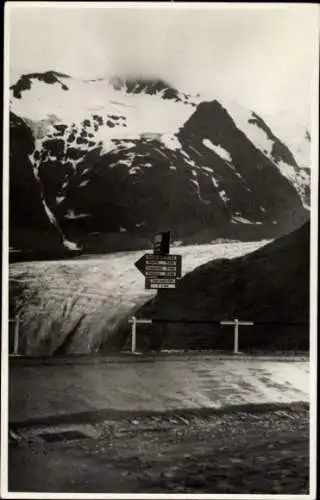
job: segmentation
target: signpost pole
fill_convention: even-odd
[[[132,341],[131,347],[132,353],[135,353],[136,351],[136,324],[137,326],[136,318],[134,315],[132,318],[132,330],[131,343]]]

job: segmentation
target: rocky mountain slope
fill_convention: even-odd
[[[165,330],[161,330],[161,322],[158,326],[140,325],[137,339],[139,349],[163,347],[172,349],[191,348],[233,349],[233,327],[216,324],[200,323],[207,320],[239,319],[256,322],[255,326],[240,326],[240,350],[256,349],[277,350],[309,350],[309,255],[310,251],[309,232],[309,222],[296,231],[276,240],[250,254],[233,259],[221,259],[202,265],[182,278],[179,283],[176,290],[164,290],[154,299],[137,312],[138,317],[172,320],[185,320],[186,323],[168,323]],[[124,337],[129,328],[124,326],[122,330]],[[191,324],[187,320],[200,322]]]
[[[22,251],[44,250],[48,246],[56,250],[111,251],[146,247],[155,231],[170,228],[176,240],[186,243],[209,242],[217,238],[246,239],[271,238],[293,230],[301,225],[309,216],[309,168],[299,165],[288,148],[256,113],[243,109],[235,104],[213,101],[201,103],[201,98],[183,94],[161,80],[124,79],[81,81],[63,74],[51,71],[43,74],[35,73],[22,76],[11,88],[10,146],[11,246]],[[30,200],[33,192],[38,193],[25,211],[25,199]]]

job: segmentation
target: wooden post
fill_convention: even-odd
[[[136,351],[136,324],[137,326],[136,318],[134,315],[132,318],[132,328],[131,345],[131,349],[132,353],[135,353]]]
[[[18,355],[19,351],[19,338],[20,320],[20,314],[18,313],[16,317],[15,323],[14,326],[14,340],[13,353],[14,355]]]
[[[237,354],[239,353],[239,320],[237,319],[235,319],[234,340],[234,353]]]

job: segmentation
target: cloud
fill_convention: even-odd
[[[12,8],[10,12],[10,64],[12,68],[20,68],[24,71],[42,71],[53,68],[85,79],[118,74],[137,74],[162,77],[186,91],[202,91],[212,95],[221,93],[259,111],[274,112],[284,109],[293,109],[302,116],[308,114],[310,105],[310,80],[316,63],[314,47],[317,42],[317,11],[309,5],[283,5],[280,9],[266,6],[248,10],[239,7],[218,9],[142,8],[137,9],[121,8],[60,8],[56,7],[40,8]]]

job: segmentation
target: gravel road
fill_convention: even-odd
[[[218,414],[200,414],[191,416],[187,413],[174,415],[163,414],[156,417],[135,417],[134,412],[128,420],[115,419],[94,424],[73,425],[67,424],[19,431],[20,441],[10,444],[9,457],[9,491],[22,491],[36,492],[127,493],[180,493],[307,494],[309,487],[309,418],[308,405],[304,403],[292,403],[285,406],[269,405],[264,412],[262,407]],[[47,442],[43,435],[62,434],[72,430],[82,432],[82,439],[65,439]]]

